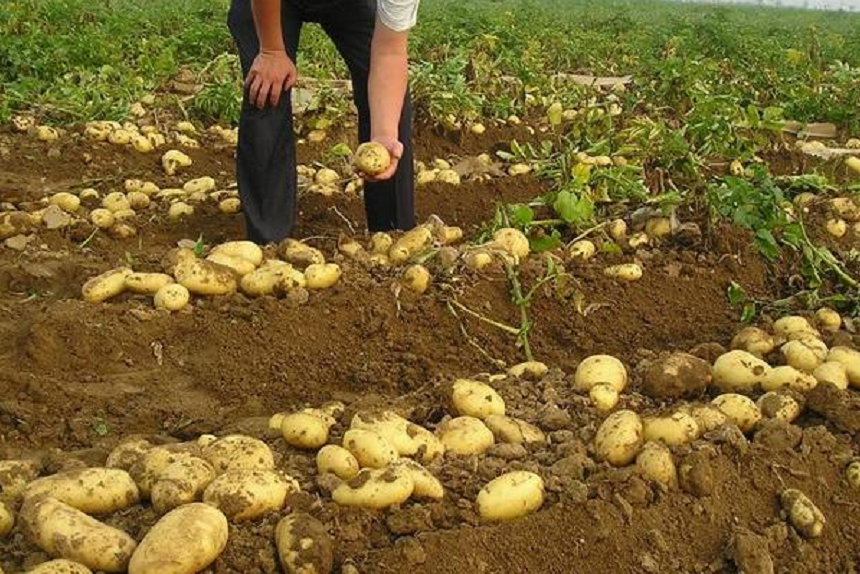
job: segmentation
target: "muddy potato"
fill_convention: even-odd
[[[610,385],[612,389],[619,393],[625,389],[628,381],[628,375],[625,367],[622,362],[613,356],[605,355],[595,355],[587,358],[578,365],[574,375],[574,390],[582,393],[587,392],[597,384],[604,383]]]
[[[660,442],[669,446],[676,446],[692,442],[698,438],[700,430],[694,417],[684,412],[677,412],[667,416],[643,419],[643,441],[648,442]]]
[[[275,530],[275,541],[281,565],[286,574],[331,574],[333,567],[333,545],[331,537],[322,523],[310,515],[303,513],[293,513],[281,519]]]
[[[751,392],[760,386],[771,367],[765,362],[746,351],[734,350],[720,356],[715,362],[713,368],[713,376],[715,385],[723,392]]]
[[[509,176],[514,177],[525,175],[531,173],[532,169],[530,165],[522,163],[518,163],[510,166],[507,171]]]
[[[640,474],[647,479],[657,482],[671,488],[677,484],[677,470],[671,452],[667,446],[658,442],[646,442],[636,459],[636,466]]]
[[[480,516],[486,521],[504,521],[523,517],[540,508],[544,500],[544,483],[540,476],[534,473],[525,471],[513,471],[500,476],[484,486],[478,495],[476,505]]]
[[[429,287],[432,279],[430,272],[423,265],[415,264],[408,267],[403,273],[400,278],[400,283],[409,290],[419,294],[425,293]]]
[[[744,433],[752,431],[761,418],[761,413],[755,403],[749,398],[740,394],[727,393],[719,396],[714,399],[711,404],[715,406],[734,424]]]
[[[65,192],[59,192],[50,197],[49,202],[51,205],[55,205],[67,213],[75,213],[79,208],[82,200],[77,196],[71,193]]]
[[[68,471],[37,479],[29,484],[24,493],[25,498],[45,496],[50,497],[88,514],[105,514],[124,509],[137,503],[140,499],[139,490],[129,473],[120,469],[98,468]]]
[[[224,214],[235,214],[241,212],[241,201],[239,198],[231,197],[219,201],[218,206],[219,211]]]
[[[774,418],[782,420],[790,424],[799,417],[802,411],[802,407],[790,394],[773,391],[770,391],[761,396],[756,403],[764,418]]]
[[[388,254],[394,242],[391,236],[385,232],[375,232],[370,239],[370,251],[373,253]]]
[[[267,514],[279,511],[283,508],[288,495],[300,491],[299,483],[291,477],[272,470],[233,469],[228,471],[214,479],[206,488],[203,495],[204,502],[221,510],[229,520],[237,522],[259,518]]]
[[[125,277],[125,289],[134,293],[153,295],[165,286],[173,283],[174,279],[169,275],[161,273],[147,273],[133,272]]]
[[[318,473],[321,475],[327,473],[331,473],[344,480],[349,480],[353,478],[358,474],[360,467],[356,458],[346,449],[337,445],[325,445],[317,454],[316,460]]]
[[[190,300],[190,293],[188,289],[181,284],[172,283],[161,288],[154,294],[154,304],[155,308],[174,312],[184,309],[188,304]]]
[[[390,465],[399,458],[398,450],[387,439],[375,432],[362,429],[350,429],[344,434],[343,445],[356,459],[362,468],[383,468]]]
[[[507,375],[518,378],[525,378],[533,380],[538,380],[545,376],[549,371],[548,366],[544,363],[537,361],[528,361],[512,366],[507,371]]]
[[[769,370],[761,382],[761,386],[764,391],[773,391],[786,388],[802,392],[808,391],[815,387],[818,383],[817,379],[812,375],[798,370],[791,366],[778,366]]]
[[[127,200],[131,209],[137,211],[146,210],[151,204],[150,197],[145,193],[137,191],[127,193]]]
[[[428,470],[416,461],[409,459],[400,459],[391,466],[397,471],[405,473],[413,482],[413,491],[410,497],[421,500],[433,500],[437,501],[443,499],[444,495],[444,488],[441,482]]]
[[[774,324],[773,328],[776,335],[786,341],[807,337],[813,337],[817,338],[821,335],[812,326],[805,317],[797,316],[789,316],[778,319]]]
[[[68,505],[49,497],[32,497],[24,503],[19,517],[26,536],[43,550],[53,557],[65,558],[82,564],[91,569],[110,573],[125,572],[136,545],[134,539],[124,532],[109,526]]]
[[[234,273],[230,268],[208,261],[197,258],[193,252],[187,251],[180,254],[175,269],[175,277],[178,283],[187,288],[190,293],[207,296],[226,295],[234,293],[237,285]]]
[[[545,442],[546,438],[543,432],[537,427],[525,421],[502,415],[490,415],[483,420],[494,435],[496,442],[503,443],[517,444],[528,443],[541,443]]]
[[[338,282],[342,273],[340,266],[334,263],[329,263],[325,264],[313,264],[307,267],[304,274],[306,283],[305,288],[319,290],[328,289]]]
[[[489,385],[476,381],[465,379],[458,379],[453,383],[452,392],[452,403],[458,414],[483,419],[491,415],[505,415],[505,403],[501,396]]]
[[[594,439],[594,445],[596,454],[599,459],[608,462],[614,466],[624,466],[631,463],[639,453],[643,444],[643,426],[639,415],[629,410],[623,410],[611,414],[599,427]]]
[[[823,514],[813,502],[803,493],[796,489],[786,489],[781,492],[780,499],[783,508],[790,522],[801,535],[808,539],[816,538],[822,535],[826,520]]]
[[[462,228],[454,226],[442,226],[435,230],[435,236],[437,241],[443,246],[452,245],[461,241],[463,237],[463,232]]]
[[[256,266],[248,260],[221,252],[211,252],[206,258],[206,260],[231,269],[237,276],[242,277],[256,271]]]
[[[117,468],[122,470],[129,471],[135,463],[140,462],[147,452],[153,448],[152,444],[148,441],[144,439],[133,439],[121,443],[111,451],[104,465],[108,468]]]
[[[832,332],[838,331],[842,324],[842,318],[838,312],[829,308],[823,307],[818,310],[815,315],[816,321],[822,330]]]
[[[493,263],[493,259],[491,255],[485,251],[469,251],[464,256],[464,261],[469,268],[476,271],[479,271],[487,267]]]
[[[626,237],[628,227],[626,223],[623,219],[617,219],[610,222],[607,227],[607,231],[612,239],[616,241],[619,241]]]
[[[0,540],[10,533],[14,527],[15,523],[15,518],[11,508],[10,508],[0,499]]]
[[[398,240],[394,242],[389,250],[388,255],[392,264],[397,265],[403,264],[413,257],[419,254],[429,247],[433,239],[431,230],[426,226],[418,226],[402,235]]]
[[[93,210],[90,214],[90,220],[93,225],[101,229],[107,229],[114,225],[115,219],[113,214],[110,210],[103,208],[99,208]]]
[[[416,434],[420,434],[419,427],[393,411],[363,411],[355,414],[351,421],[350,428],[371,431],[386,439],[401,456],[412,456],[417,453],[420,445],[415,439]]]
[[[828,349],[826,345],[816,337],[802,337],[796,339],[790,340],[781,347],[781,352],[787,364],[799,370],[807,373],[811,373],[820,365],[824,362],[828,354]]]
[[[688,409],[689,414],[694,418],[701,434],[712,431],[727,423],[729,419],[719,409],[711,405],[696,405]]]
[[[192,503],[174,509],[159,520],[147,533],[134,553],[128,567],[128,574],[193,574],[201,571],[211,564],[223,551],[227,543],[229,531],[228,521],[222,512],[212,506],[201,503]]]
[[[333,422],[317,415],[305,412],[299,412],[287,415],[283,417],[279,426],[283,437],[287,444],[296,448],[310,450],[317,449],[328,443],[329,431]]]
[[[660,239],[667,237],[672,234],[672,227],[670,219],[666,217],[655,217],[647,220],[645,226],[645,231],[648,236],[653,238]]]
[[[137,485],[142,498],[149,498],[154,484],[165,470],[176,461],[200,453],[197,449],[183,445],[168,445],[149,449],[128,471]]]
[[[220,244],[214,247],[209,254],[222,254],[241,259],[247,261],[256,267],[261,265],[263,261],[263,252],[259,245],[250,241],[231,241]]]
[[[154,510],[159,514],[163,514],[180,506],[198,501],[206,488],[215,478],[217,474],[214,467],[207,461],[198,457],[190,456],[170,464],[159,476],[152,487],[150,495]]]
[[[384,172],[389,168],[391,159],[388,150],[380,144],[375,142],[365,142],[358,147],[353,158],[353,164],[358,171],[369,176],[375,176]]]
[[[492,245],[501,249],[506,253],[518,261],[525,259],[530,254],[530,246],[528,238],[518,229],[510,228],[503,228],[496,231],[494,235]]]
[[[8,503],[15,503],[22,497],[28,483],[35,479],[39,474],[42,466],[37,460],[2,460],[0,463],[0,499]]]
[[[617,405],[620,400],[620,393],[615,390],[611,384],[607,383],[598,383],[589,390],[589,396],[591,403],[599,412],[604,413],[611,411]]]
[[[845,367],[850,385],[856,388],[860,388],[860,352],[851,348],[842,346],[836,346],[828,352],[827,361],[839,363]]]
[[[189,167],[193,162],[189,156],[178,150],[169,150],[162,155],[162,166],[166,174],[171,176],[176,174],[180,168]]]
[[[96,277],[90,279],[82,286],[82,295],[84,300],[94,303],[101,302],[124,293],[126,287],[125,283],[126,279],[133,271],[126,267],[120,267],[106,272]]]
[[[280,245],[279,250],[284,259],[289,263],[300,268],[305,268],[314,264],[325,264],[325,258],[323,254],[320,250],[293,239],[287,239]]]
[[[390,467],[379,469],[363,469],[355,478],[341,484],[332,492],[333,500],[338,504],[344,506],[354,506],[371,509],[380,509],[406,502],[412,494],[414,489],[414,484],[409,474],[402,469]]]
[[[444,170],[440,170],[436,175],[435,181],[439,183],[456,186],[461,184],[461,180],[460,175],[452,169],[448,169]]]
[[[417,425],[410,425],[409,429],[413,439],[417,447],[417,451],[414,456],[422,463],[428,464],[444,455],[445,451],[445,446],[438,437],[428,430]]]
[[[732,349],[746,351],[751,354],[760,359],[764,357],[774,350],[776,344],[772,336],[765,331],[756,327],[747,327],[741,331],[732,339],[731,346]]]
[[[181,219],[188,218],[194,214],[194,207],[182,201],[178,201],[171,204],[168,210],[168,218],[172,221],[177,221]]]
[[[219,439],[203,447],[201,451],[202,457],[212,464],[217,472],[221,473],[231,470],[274,470],[274,458],[271,450],[267,444],[258,439],[241,435],[230,435]]]
[[[632,235],[628,238],[628,245],[631,249],[636,250],[647,246],[651,243],[651,239],[646,232],[640,232]]]
[[[849,380],[846,367],[841,363],[830,361],[828,356],[828,361],[818,366],[813,372],[813,377],[820,383],[828,383],[832,384],[842,391],[849,387]]]
[[[846,478],[850,486],[855,489],[860,489],[860,461],[855,460],[850,463],[846,468]]]
[[[622,264],[608,267],[604,269],[604,274],[607,276],[621,281],[630,282],[640,280],[643,274],[643,270],[640,265],[634,263],[630,264]]]
[[[569,259],[587,261],[593,257],[596,253],[596,247],[594,243],[588,240],[581,240],[573,243],[568,252]]]
[[[469,416],[461,416],[450,420],[441,425],[437,432],[441,441],[444,445],[446,450],[458,455],[467,456],[485,453],[495,442],[493,433],[480,419]]]
[[[126,195],[121,192],[111,192],[102,199],[102,206],[113,213],[124,211],[131,209],[130,203]]]
[[[211,177],[205,176],[187,181],[182,188],[188,195],[201,192],[204,193],[210,193],[216,189],[216,181]]]
[[[306,282],[304,273],[294,268],[289,263],[273,260],[269,260],[253,272],[243,277],[240,282],[240,288],[244,294],[254,297],[259,297],[289,291],[295,288],[304,287]]]
[[[92,574],[91,570],[85,566],[77,562],[63,559],[58,559],[41,563],[37,566],[27,571],[27,574]]]

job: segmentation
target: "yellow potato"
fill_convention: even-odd
[[[168,218],[172,221],[177,221],[181,219],[188,218],[194,214],[194,207],[182,201],[178,201],[171,204],[168,210]]]
[[[775,334],[779,337],[787,341],[793,340],[805,337],[814,337],[818,338],[820,335],[812,326],[805,317],[797,316],[787,316],[776,321],[773,326]]]
[[[161,309],[173,312],[182,310],[188,305],[190,298],[190,293],[188,289],[182,285],[174,283],[161,288],[154,294],[154,304],[157,309]]]
[[[216,188],[216,181],[211,177],[205,176],[187,181],[182,188],[187,194],[200,193],[208,193],[214,191]]]
[[[279,250],[283,258],[289,263],[297,267],[305,268],[313,264],[325,264],[325,258],[323,254],[320,250],[299,241],[292,239],[287,239],[280,245]]]
[[[493,433],[480,419],[469,416],[461,416],[445,422],[438,430],[439,437],[446,450],[458,455],[465,456],[482,454],[488,450],[495,442]]]
[[[215,479],[217,474],[214,467],[207,461],[198,457],[190,456],[176,461],[165,468],[153,485],[150,495],[154,510],[159,514],[163,514],[177,507],[194,502],[199,500],[207,486]]]
[[[389,168],[391,159],[388,150],[380,144],[375,142],[367,142],[361,144],[356,151],[353,160],[353,164],[358,171],[370,176],[375,176],[384,172]]]
[[[608,267],[604,269],[604,274],[609,277],[628,282],[636,281],[642,278],[643,272],[642,266],[633,263],[631,264],[622,264]]]
[[[759,398],[756,404],[764,418],[778,418],[790,424],[800,416],[802,409],[801,405],[792,397],[788,394],[772,391],[766,393]]]
[[[142,153],[149,153],[153,151],[155,147],[155,141],[146,136],[140,135],[134,135],[131,139],[132,145],[137,152]]]
[[[619,241],[624,238],[627,234],[627,226],[626,222],[622,219],[618,219],[611,221],[607,227],[607,230],[609,234],[615,241]]]
[[[153,446],[146,439],[134,439],[122,443],[112,450],[107,459],[105,465],[108,468],[117,468],[122,470],[129,471],[134,464],[142,460],[145,455]]]
[[[373,431],[361,429],[351,429],[344,434],[342,446],[355,456],[361,467],[366,468],[383,468],[391,464],[399,458],[397,450],[387,439]]]
[[[842,324],[842,318],[838,312],[829,308],[823,307],[818,310],[815,315],[817,323],[823,330],[833,332],[838,331]]]
[[[79,563],[63,559],[58,559],[42,563],[35,567],[27,571],[27,574],[92,574],[91,570],[85,566]]]
[[[429,287],[433,277],[424,265],[416,264],[408,267],[403,273],[400,279],[401,284],[415,293],[424,294]]]
[[[850,486],[855,489],[860,489],[860,461],[855,460],[850,463],[846,468],[846,478]]]
[[[228,214],[235,214],[241,212],[241,200],[235,197],[231,197],[221,200],[218,205],[218,208],[221,213]]]
[[[208,261],[199,259],[189,251],[190,255],[181,256],[175,267],[175,275],[177,282],[187,288],[190,293],[201,295],[226,295],[234,293],[236,289],[236,280],[234,274],[230,268]]]
[[[414,487],[411,496],[416,499],[423,500],[441,500],[444,496],[444,488],[442,484],[431,472],[415,461],[408,459],[400,459],[391,466],[399,472],[404,472],[412,480]]]
[[[826,382],[832,384],[841,390],[846,390],[849,386],[848,372],[844,364],[830,360],[829,354],[828,361],[820,365],[813,371],[813,375],[819,384]]]
[[[643,425],[641,419],[635,412],[628,410],[621,410],[610,415],[599,427],[594,439],[595,452],[598,458],[608,462],[614,466],[624,466],[632,462],[640,452],[643,444]]]
[[[417,173],[416,178],[416,185],[420,187],[436,181],[437,174],[437,170],[422,170]]]
[[[106,514],[127,508],[137,503],[140,499],[139,490],[129,473],[120,469],[98,468],[86,468],[88,469],[68,471],[37,479],[29,484],[24,493],[24,498],[37,497],[50,497],[88,514]]]
[[[222,512],[212,506],[201,503],[192,503],[176,508],[164,516],[149,530],[132,557],[128,569],[128,574],[192,574],[202,571],[220,555],[226,547],[229,531],[228,521]]]
[[[728,422],[728,418],[717,407],[710,405],[696,405],[688,409],[689,414],[694,418],[701,434],[713,431]]]
[[[364,469],[353,479],[343,483],[332,492],[333,500],[338,504],[345,506],[356,506],[371,509],[380,509],[404,503],[413,494],[414,484],[409,474],[403,470],[391,467],[382,469]]]
[[[533,170],[530,165],[522,163],[511,165],[508,169],[508,174],[513,177],[521,176],[529,173]]]
[[[78,196],[81,202],[94,203],[100,199],[100,195],[98,191],[92,188],[87,188],[82,190],[81,190]]]
[[[747,397],[739,394],[727,393],[719,396],[714,399],[711,404],[715,406],[727,417],[729,421],[739,427],[742,432],[746,433],[752,431],[761,418],[761,413],[755,403]]]
[[[394,242],[392,238],[388,233],[382,232],[375,232],[370,239],[370,249],[371,253],[384,254],[388,254]]]
[[[126,290],[126,278],[132,274],[132,270],[125,267],[120,267],[106,272],[87,281],[82,288],[82,295],[85,301],[96,303],[105,301],[121,294]]]
[[[786,388],[802,392],[808,391],[815,387],[818,383],[817,379],[811,374],[802,372],[790,366],[779,366],[769,370],[761,382],[761,386],[764,391],[772,391]]]
[[[807,373],[811,373],[820,365],[824,362],[828,354],[828,349],[826,345],[816,337],[807,336],[790,340],[781,347],[781,351],[788,365]]]
[[[493,434],[496,441],[500,443],[511,443],[515,444],[530,443],[542,443],[546,441],[544,433],[537,427],[525,421],[502,415],[490,415],[484,419],[484,422]]]
[[[255,271],[256,267],[253,263],[245,259],[222,252],[212,252],[207,256],[206,260],[229,268],[238,276],[242,277]]]
[[[49,497],[34,497],[27,500],[21,510],[20,519],[27,537],[49,555],[74,561],[84,565],[91,569],[110,573],[125,572],[136,545],[134,539],[124,532],[109,526],[68,505]]]
[[[152,487],[166,469],[176,461],[199,454],[199,448],[182,445],[168,445],[148,449],[140,459],[135,462],[128,471],[138,486],[141,497],[150,498]]]
[[[848,224],[845,220],[839,219],[828,219],[825,224],[825,228],[829,234],[837,238],[841,238],[845,236],[848,231]]]
[[[113,213],[124,211],[131,209],[131,205],[126,195],[121,192],[112,192],[105,196],[102,201],[102,206]]]
[[[236,522],[255,519],[271,513],[280,511],[284,506],[287,496],[300,491],[299,483],[291,477],[272,470],[255,470],[242,469],[228,471],[216,478],[206,487],[203,497],[204,502],[221,510],[228,519]]]
[[[284,415],[278,427],[281,431],[285,441],[291,446],[302,449],[317,449],[328,443],[329,432],[332,422],[314,414],[303,412]]]
[[[435,230],[435,236],[440,245],[452,245],[460,241],[463,237],[463,231],[460,227],[446,226],[441,226]]]
[[[665,486],[670,488],[677,484],[677,470],[670,450],[663,443],[657,442],[646,442],[636,460],[636,465],[639,473],[647,479],[657,482]]]
[[[133,135],[131,131],[124,129],[116,129],[111,132],[108,137],[108,141],[112,144],[117,145],[127,145],[131,142]]]
[[[826,519],[822,513],[818,508],[807,496],[797,489],[785,489],[780,495],[781,504],[791,523],[805,538],[810,539],[820,537],[826,524]]]
[[[275,540],[281,564],[284,571],[289,574],[321,574],[330,573],[333,568],[333,546],[331,538],[323,524],[308,514],[300,513],[293,513],[279,521],[275,531]]]
[[[620,393],[614,389],[612,385],[608,383],[597,383],[589,391],[589,397],[591,402],[597,410],[603,413],[609,412],[617,405],[620,400]]]
[[[588,240],[581,240],[574,243],[570,248],[568,254],[570,259],[576,260],[587,261],[593,257],[596,253],[596,247],[594,243]]]
[[[275,260],[268,260],[255,271],[243,277],[240,282],[240,287],[243,293],[253,297],[259,297],[289,291],[294,288],[305,287],[306,281],[304,273],[294,268],[286,262]]]
[[[304,274],[306,283],[306,288],[319,290],[329,288],[336,284],[340,278],[342,273],[341,269],[338,264],[330,263],[325,264],[313,264],[307,267]]]
[[[317,454],[316,460],[317,464],[317,469],[319,474],[331,473],[344,480],[349,480],[353,478],[358,474],[360,467],[356,458],[346,449],[337,445],[325,445]]]
[[[82,200],[77,196],[71,193],[65,192],[59,192],[50,197],[49,202],[51,205],[55,205],[64,211],[70,213],[76,212],[79,208]]]
[[[189,167],[193,162],[189,156],[177,150],[169,150],[162,155],[162,166],[166,174],[170,176],[175,175],[181,167]]]
[[[14,527],[15,523],[15,517],[11,509],[0,499],[0,540],[10,533]]]
[[[678,412],[668,416],[643,419],[643,438],[645,442],[659,442],[671,446],[676,446],[689,443],[697,439],[701,431],[695,418],[689,414],[682,412]]]
[[[112,212],[116,222],[121,222],[135,217],[136,213],[133,209],[129,208],[130,209],[124,209]]]
[[[860,388],[860,352],[851,348],[842,346],[837,346],[830,350],[827,357],[827,361],[839,363],[845,367],[850,385],[855,388]]]
[[[479,514],[484,520],[493,521],[504,521],[523,517],[540,508],[544,500],[544,483],[540,476],[534,473],[525,471],[513,471],[500,476],[484,486],[478,495],[476,503]]]
[[[734,350],[719,356],[713,365],[713,379],[716,386],[721,390],[725,392],[743,391],[748,392],[755,390],[762,382],[771,368],[768,364],[746,351]]]
[[[461,181],[460,175],[455,171],[451,169],[447,169],[445,170],[440,170],[436,175],[435,181],[439,183],[450,185],[460,185]]]
[[[419,427],[393,411],[364,411],[355,414],[351,422],[350,428],[371,431],[386,439],[401,456],[413,456],[418,452],[420,445],[415,438],[420,432]]]
[[[428,430],[417,425],[410,425],[409,429],[414,441],[418,446],[417,451],[414,456],[423,463],[427,464],[444,455],[445,451],[445,446],[438,437]]]
[[[201,453],[203,458],[212,464],[217,472],[221,473],[231,470],[271,470],[275,469],[273,453],[266,443],[258,439],[241,435],[230,435],[219,439],[203,447]]]
[[[9,503],[16,503],[22,498],[27,485],[38,476],[41,469],[41,464],[35,460],[6,460],[0,462],[0,498]]]
[[[619,394],[627,386],[628,374],[622,362],[616,358],[608,355],[594,355],[583,360],[577,367],[574,377],[574,390],[582,393],[590,391],[593,386],[602,383],[606,383]]]
[[[650,237],[657,239],[662,239],[672,234],[672,228],[670,219],[666,217],[655,217],[647,220],[645,226],[645,233]]]
[[[341,179],[341,177],[337,171],[328,168],[324,168],[317,171],[314,179],[316,183],[322,186],[335,186]]]
[[[142,273],[134,272],[125,277],[125,289],[134,293],[143,294],[154,295],[162,288],[173,283],[174,279],[169,275],[161,273]]]
[[[741,350],[745,351],[760,359],[772,352],[776,346],[775,342],[772,336],[764,330],[754,327],[747,327],[738,333],[733,339],[731,343],[732,349]]]
[[[476,381],[465,379],[459,379],[454,382],[452,392],[452,402],[458,414],[482,419],[492,415],[505,415],[505,403],[501,396],[489,385]]]
[[[391,263],[397,265],[403,264],[413,257],[418,255],[429,247],[433,239],[431,230],[426,226],[418,226],[402,235],[391,247],[388,254]]]
[[[519,378],[539,379],[544,377],[548,373],[549,369],[547,365],[538,361],[527,361],[513,366],[508,369],[507,374],[514,377]]]
[[[528,238],[518,229],[508,228],[502,228],[495,232],[492,245],[501,249],[506,253],[518,261],[527,258],[530,252],[530,246]]]

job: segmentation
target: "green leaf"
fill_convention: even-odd
[[[747,295],[744,289],[736,282],[732,281],[728,289],[728,297],[730,305],[735,306],[739,305],[748,299]]]
[[[588,221],[593,217],[594,209],[594,204],[588,197],[578,197],[577,194],[571,191],[564,190],[559,192],[553,205],[554,209],[561,219],[570,224],[578,223]]]
[[[749,323],[753,321],[757,314],[756,304],[753,302],[748,302],[744,307],[743,311],[741,315],[741,321],[745,323]]]
[[[611,243],[606,243],[602,244],[600,248],[602,252],[614,254],[619,254],[623,253],[621,246],[613,242],[609,242]]]
[[[554,102],[547,110],[547,117],[551,126],[556,127],[562,124],[563,116],[563,105],[559,102]]]
[[[335,157],[350,157],[353,153],[350,147],[346,144],[341,142],[334,146],[330,150],[330,154]]]
[[[538,253],[551,250],[561,246],[562,244],[558,230],[553,230],[552,235],[545,235],[534,237],[530,237],[530,245],[532,252]]]
[[[780,249],[776,240],[770,230],[762,228],[757,230],[756,235],[756,242],[760,252],[768,259],[773,260],[779,257],[780,253]]]
[[[510,221],[513,226],[523,228],[531,224],[535,217],[534,210],[526,205],[519,204],[508,205],[508,212]]]

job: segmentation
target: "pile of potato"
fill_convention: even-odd
[[[163,272],[135,272],[127,267],[112,269],[86,282],[82,289],[82,297],[89,302],[103,302],[127,292],[153,296],[156,308],[172,311],[182,310],[188,305],[191,295],[206,296],[225,296],[240,291],[248,296],[287,295],[294,291],[327,289],[337,283],[341,276],[341,269],[336,263],[327,263],[321,251],[294,240],[287,240],[279,248],[283,259],[265,258],[263,249],[251,241],[237,241],[224,243],[212,248],[203,259],[190,249],[178,248],[169,252],[163,262]]]

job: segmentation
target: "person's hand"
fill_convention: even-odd
[[[250,101],[258,108],[262,109],[268,103],[277,107],[283,93],[295,85],[298,73],[295,65],[285,51],[271,51],[261,50],[254,61],[245,82],[245,88],[249,93]]]
[[[361,174],[367,181],[374,182],[384,181],[393,177],[397,170],[399,161],[403,154],[403,144],[395,138],[385,137],[375,137],[370,140],[380,144],[388,150],[390,158],[390,164],[387,170],[375,176],[371,176],[366,174]]]

